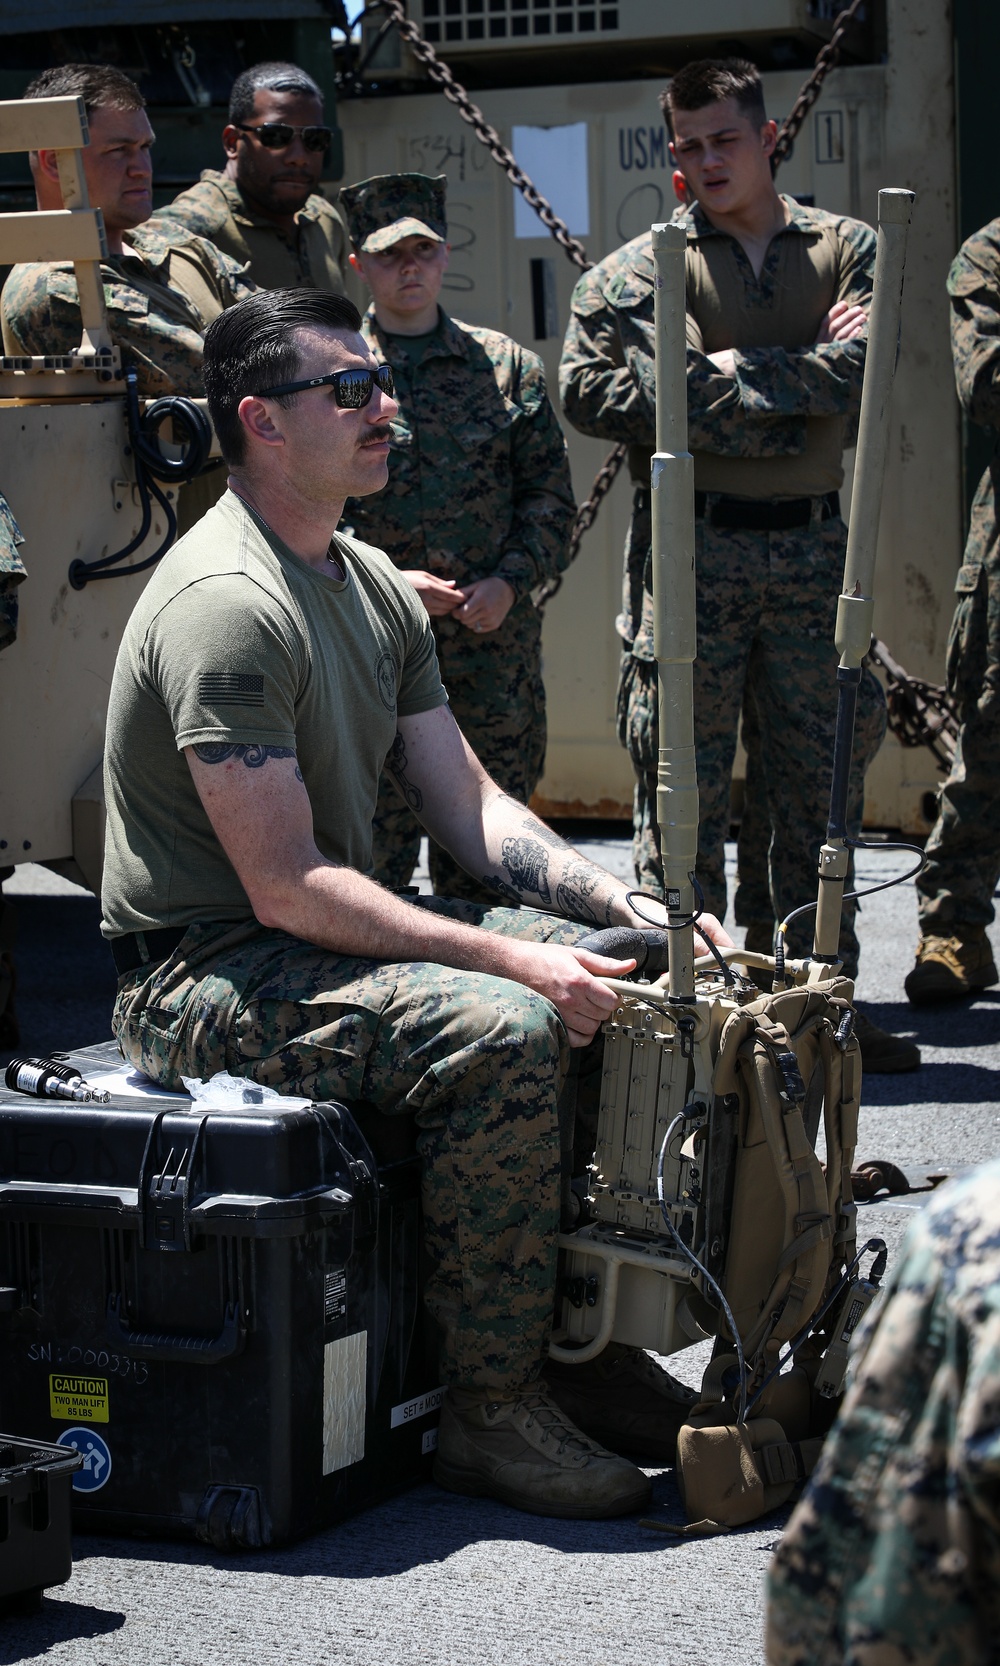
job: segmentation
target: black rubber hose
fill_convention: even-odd
[[[88,563],[78,559],[71,563],[68,574],[70,585],[79,591],[93,580],[131,575],[146,570],[161,558],[175,538],[177,522],[175,510],[157,484],[157,480],[179,485],[188,483],[207,467],[212,440],[212,426],[200,407],[181,395],[171,395],[157,400],[140,416],[136,370],[131,367],[125,372],[126,413],[142,513],[140,528],[127,545],[108,556]],[[126,567],[120,565],[146,540],[152,521],[152,497],[156,498],[166,516],[167,532],[154,554],[137,564]],[[159,448],[158,427],[168,416],[188,440],[182,458],[166,459]]]

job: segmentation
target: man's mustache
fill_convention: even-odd
[[[369,445],[383,443],[388,443],[391,439],[391,426],[387,424],[372,430],[363,442],[362,440],[362,445]]]

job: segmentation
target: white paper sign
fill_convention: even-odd
[[[513,126],[512,149],[517,162],[555,211],[568,225],[572,236],[587,237],[590,231],[587,142],[587,123],[582,122],[551,127]],[[549,233],[536,213],[527,203],[519,190],[514,189],[515,235],[517,239],[548,237]]]

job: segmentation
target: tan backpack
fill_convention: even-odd
[[[742,1345],[748,1414],[742,1420],[737,1354],[717,1351],[703,1379],[701,1399],[678,1436],[678,1480],[688,1519],[699,1532],[745,1524],[786,1501],[813,1469],[840,1397],[850,1335],[876,1289],[878,1281],[856,1279],[856,1214],[850,1175],[857,1138],[861,1069],[847,979],[835,979],[763,996],[729,1015],[720,1039],[713,1084],[716,1096],[736,1096],[738,1111],[728,1250],[721,1284]],[[732,1343],[732,1326],[720,1306],[702,1294],[701,1323]],[[792,1369],[778,1373],[782,1348],[801,1337]],[[825,1134],[826,1168],[813,1148],[820,1119]]]

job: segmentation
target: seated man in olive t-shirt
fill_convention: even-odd
[[[163,561],[137,604],[119,652],[110,700],[106,754],[108,829],[102,912],[120,975],[113,1026],[126,1057],[166,1086],[226,1069],[295,1094],[356,1101],[361,1122],[377,1113],[414,1115],[424,1170],[422,1204],[430,1268],[424,1299],[440,1330],[444,1399],[435,1477],[452,1491],[490,1495],[545,1515],[610,1516],[643,1507],[650,1494],[646,1476],[585,1433],[587,1421],[633,1447],[683,1420],[686,1393],[638,1351],[620,1350],[573,1371],[575,1396],[593,1390],[579,1429],[539,1379],[547,1354],[555,1290],[560,1154],[557,1102],[572,1048],[588,1044],[617,999],[600,977],[633,967],[574,946],[589,927],[538,912],[427,898],[419,907],[368,879],[378,774],[386,762],[428,832],[469,871],[505,895],[601,925],[630,922],[626,885],[584,859],[492,782],[467,746],[446,703],[429,623],[415,594],[382,553],[335,532],[347,495],[377,491],[386,482],[392,373],[374,360],[351,302],[320,290],[259,292],[221,316],[206,335],[205,378],[211,414],[231,471],[230,492]]]

